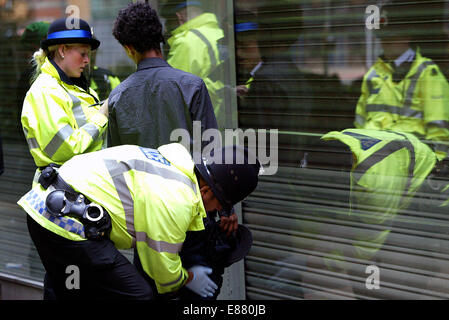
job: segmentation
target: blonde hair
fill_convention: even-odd
[[[58,45],[54,45],[49,47],[45,50],[41,48],[35,52],[34,53],[31,59],[31,62],[33,66],[34,70],[30,80],[30,84],[32,84],[37,78],[41,72],[41,68],[45,61],[46,57],[53,59],[55,55]]]

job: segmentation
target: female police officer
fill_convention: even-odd
[[[75,155],[98,150],[102,148],[104,137],[107,127],[107,102],[100,107],[96,93],[90,89],[82,73],[89,63],[89,52],[98,48],[100,42],[92,37],[91,29],[87,22],[81,19],[75,19],[72,26],[65,17],[55,21],[50,25],[47,38],[41,42],[41,49],[34,53],[35,73],[32,78],[34,81],[25,98],[21,116],[21,122],[30,151],[38,168],[33,183],[36,183],[42,168],[52,163],[60,165]]]

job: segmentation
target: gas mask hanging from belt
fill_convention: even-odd
[[[85,235],[87,239],[99,239],[109,234],[111,227],[111,222],[110,217],[106,210],[101,206],[88,200],[83,194],[77,192],[71,187],[59,176],[56,168],[50,165],[43,170],[39,179],[39,183],[46,189],[51,186],[55,189],[48,194],[46,200],[46,207],[48,213],[55,217],[62,217],[67,216],[78,219],[84,226]]]

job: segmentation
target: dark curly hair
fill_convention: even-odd
[[[154,49],[160,51],[160,42],[165,43],[162,31],[162,26],[156,12],[148,3],[140,2],[129,3],[128,6],[120,10],[115,21],[112,33],[117,40],[122,45],[129,45],[133,46],[135,50],[141,53]]]

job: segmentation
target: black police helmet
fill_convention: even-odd
[[[214,157],[214,151],[211,152],[211,157],[202,159],[201,163],[196,163],[195,165],[201,176],[210,187],[222,206],[225,213],[230,213],[234,204],[238,203],[248,196],[256,188],[258,181],[258,176],[261,165],[255,155],[246,148],[239,146],[228,146],[221,149],[220,163],[211,162]]]
[[[70,44],[77,43],[88,44],[91,46],[91,50],[94,50],[98,48],[100,44],[99,40],[93,38],[89,24],[85,20],[81,19],[76,19],[76,25],[79,21],[79,28],[69,28],[73,25],[69,24],[68,27],[66,22],[73,22],[69,20],[72,18],[61,18],[56,20],[50,25],[46,39],[41,41],[41,48],[46,49],[50,46],[60,44]]]

